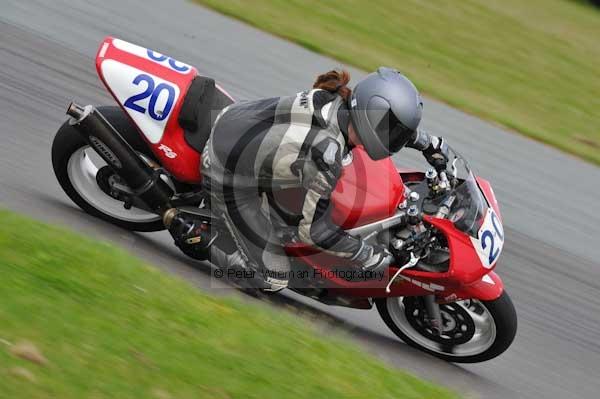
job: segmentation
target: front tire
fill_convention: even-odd
[[[95,152],[81,136],[67,121],[59,129],[54,139],[52,147],[52,163],[56,178],[64,191],[74,203],[87,213],[113,224],[131,231],[149,232],[164,230],[165,228],[160,216],[138,208],[125,209],[123,201],[113,198],[100,187],[97,180],[98,172],[106,163]],[[133,124],[118,106],[102,106],[97,108],[113,126],[135,150],[154,160],[153,155]]]
[[[512,343],[516,334],[517,326],[517,318],[515,308],[505,290],[500,297],[491,301],[480,301],[473,299],[440,306],[444,322],[444,330],[440,336],[433,335],[432,330],[424,320],[424,309],[418,305],[420,298],[412,297],[379,298],[375,301],[378,312],[388,327],[400,338],[409,345],[447,361],[459,363],[475,363],[489,360],[503,353]]]

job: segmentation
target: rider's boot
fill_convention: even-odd
[[[207,260],[211,254],[209,249],[213,242],[215,237],[211,234],[210,224],[184,213],[175,213],[165,224],[173,238],[176,246],[185,254],[195,259],[202,260]]]
[[[227,254],[215,245],[210,247],[210,261],[218,267],[224,272],[224,276],[233,284],[245,290],[253,290],[258,289],[262,291],[275,291],[271,283],[269,283],[265,276],[254,263],[246,261],[239,250],[237,250],[231,254]]]
[[[269,292],[277,292],[282,290],[288,286],[290,270],[290,264],[289,260],[280,247],[273,245],[269,239],[269,242],[264,249],[262,256],[262,262],[265,266],[263,273],[266,281],[270,288],[263,290]]]
[[[215,237],[211,234],[210,225],[199,220],[190,215],[183,213],[179,213],[169,221],[169,231],[174,239],[175,243],[186,255],[199,260],[208,260],[224,271],[224,275],[235,284],[243,288],[254,288],[269,292],[277,292],[287,287],[287,275],[280,270],[288,270],[284,267],[277,267],[268,269],[259,267],[253,262],[249,262],[239,249],[231,254],[226,253],[213,243]],[[285,264],[286,259],[280,259],[281,255],[273,257],[267,249],[263,255],[264,261],[270,265]]]

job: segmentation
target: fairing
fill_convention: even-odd
[[[440,273],[411,269],[404,270],[392,284],[388,293],[385,289],[390,277],[398,270],[397,266],[391,266],[384,280],[354,282],[339,278],[330,278],[324,283],[330,294],[335,292],[358,297],[388,297],[435,295],[439,303],[471,298],[490,301],[497,298],[503,293],[503,282],[492,270],[496,267],[497,256],[491,262],[486,262],[491,253],[485,253],[485,243],[481,239],[485,229],[494,230],[503,236],[501,224],[495,229],[491,214],[499,216],[498,204],[489,183],[481,178],[476,178],[464,161],[462,173],[455,172],[462,182],[452,192],[457,198],[450,215],[462,208],[466,208],[461,218],[455,215],[455,221],[425,215],[424,221],[434,226],[446,236],[451,255],[448,271]],[[355,164],[350,171],[346,171],[336,190],[334,199],[339,223],[343,228],[350,228],[392,215],[404,195],[403,190],[398,190],[397,194],[383,193],[383,187],[394,187],[397,181],[403,182],[390,159],[376,162],[363,159],[356,163],[365,153],[355,148]],[[348,262],[322,252],[305,244],[296,243],[286,247],[289,254],[321,273],[336,267],[353,267]],[[423,174],[415,171],[400,171],[407,181],[424,179]],[[360,205],[368,203],[378,210],[361,214]],[[354,213],[361,215],[355,218],[347,217]],[[388,206],[383,205],[387,196]],[[454,163],[454,167],[459,168],[459,163]],[[381,181],[384,176],[388,182]]]

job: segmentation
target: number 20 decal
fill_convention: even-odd
[[[488,259],[490,266],[494,263],[498,256],[500,252],[499,246],[503,243],[504,239],[503,231],[495,213],[491,211],[491,217],[492,225],[496,233],[496,237],[490,230],[486,230],[482,232],[481,239],[481,246],[484,251],[488,248],[488,241],[489,243],[489,250]],[[495,246],[495,238],[498,238],[499,244],[498,246]]]
[[[148,112],[149,116],[155,120],[161,121],[167,118],[172,109],[175,98],[175,91],[173,87],[165,83],[160,83],[156,86],[153,78],[146,74],[140,74],[134,78],[132,83],[139,86],[142,82],[146,82],[146,89],[142,92],[128,98],[123,105],[128,108],[144,114]],[[167,91],[167,99],[163,110],[156,111],[156,102],[163,91]],[[147,98],[150,97],[147,109],[137,103],[137,102]]]

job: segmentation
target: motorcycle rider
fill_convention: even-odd
[[[235,249],[226,254],[214,244],[210,254],[217,266],[261,270],[266,284],[260,288],[278,290],[287,286],[290,264],[281,245],[281,232],[289,221],[283,221],[269,194],[289,187],[301,187],[306,189],[301,213],[297,219],[297,238],[324,251],[353,261],[364,271],[378,272],[388,267],[393,257],[384,247],[374,246],[348,234],[332,222],[330,197],[345,164],[351,161],[351,149],[361,144],[371,159],[380,160],[397,152],[405,146],[420,150],[430,164],[443,170],[447,161],[447,147],[443,139],[428,134],[418,127],[421,119],[423,104],[416,88],[407,78],[394,69],[381,67],[360,81],[352,91],[347,85],[351,76],[345,71],[331,71],[317,77],[312,90],[290,96],[235,103],[220,112],[202,155],[204,182],[211,192],[211,211],[223,219],[235,243]],[[193,252],[200,229],[194,221],[182,215],[169,227],[177,245],[187,253]]]

